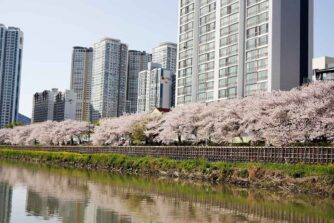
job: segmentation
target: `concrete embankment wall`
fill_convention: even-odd
[[[141,156],[164,157],[178,160],[197,159],[205,159],[211,161],[244,162],[261,162],[284,163],[295,163],[318,164],[334,164],[334,147],[287,147],[283,148],[269,147],[215,147],[175,146],[161,146],[157,147],[153,146],[148,146],[136,147],[132,146],[116,147],[104,147],[68,146],[64,147],[54,146],[43,147],[23,146],[0,146],[0,149],[7,149],[26,150],[60,152],[72,152],[85,154],[112,153],[123,154],[133,156]]]

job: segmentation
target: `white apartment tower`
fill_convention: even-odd
[[[313,0],[180,0],[179,23],[179,43],[177,79],[177,105],[193,102],[209,102],[223,99],[248,96],[257,91],[289,90],[302,84],[310,79],[312,74],[311,62],[313,55]]]
[[[19,28],[11,27],[7,27],[1,24],[0,25],[0,129],[11,123],[17,121],[19,106],[20,87],[21,73],[22,62],[23,40],[23,32]]]
[[[93,48],[79,47],[73,47],[72,58],[71,81],[70,89],[77,95],[76,115],[75,119],[79,121],[90,121],[91,117],[90,118],[91,94],[92,73],[93,57]]]
[[[173,71],[171,72],[176,73],[177,61],[177,44],[168,42],[163,42],[165,43],[161,43],[159,46],[152,49],[152,62],[154,63],[161,64],[162,68],[168,70]]]
[[[92,121],[96,122],[102,118],[115,117],[121,116],[125,112],[126,96],[127,75],[128,63],[128,46],[117,39],[106,38],[95,44],[94,43],[93,64],[92,89],[91,101],[92,107]]]
[[[137,111],[138,89],[138,78],[139,72],[146,70],[147,70],[147,66],[148,64],[151,60],[151,54],[149,54],[144,51],[142,52],[143,51],[130,50],[129,53],[128,58],[129,56],[128,65],[127,90],[126,107],[126,113],[136,113]]]

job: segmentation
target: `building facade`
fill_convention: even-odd
[[[126,113],[136,113],[137,111],[138,95],[138,78],[139,72],[146,70],[147,70],[147,65],[151,60],[152,55],[145,52],[145,51],[141,52],[141,51],[130,50],[129,53],[128,66],[127,87],[126,109]]]
[[[66,90],[65,93],[61,92],[60,92],[55,96],[53,117],[53,121],[57,121],[60,122],[66,120],[76,120],[77,108],[77,96],[75,92],[71,90]]]
[[[143,71],[139,73],[138,94],[138,113],[144,112],[151,111],[155,108],[159,108],[170,109],[172,106],[173,90],[173,86],[175,74],[171,71],[166,70],[162,68],[160,64],[150,63],[148,65],[148,70]]]
[[[50,90],[46,90],[40,93],[36,93],[33,97],[33,104],[32,119],[32,123],[36,123],[48,121],[52,121],[53,119],[55,98],[58,93],[58,89],[54,89]]]
[[[31,119],[28,117],[20,113],[19,112],[17,122],[20,123],[25,124],[23,125],[27,125],[31,124]]]
[[[313,0],[185,0],[180,0],[179,23],[179,43],[177,85],[177,105],[193,102],[208,102],[231,98],[248,96],[258,91],[289,90],[302,84],[310,79],[312,74],[311,62],[313,55]]]
[[[330,57],[320,57],[318,58],[314,58],[312,63],[313,69],[313,81],[326,80],[334,80],[334,58]]]
[[[174,72],[172,73],[176,73],[177,63],[177,44],[168,42],[164,42],[166,43],[161,43],[159,46],[152,49],[152,62],[154,63],[161,64],[162,68]]]
[[[0,25],[0,129],[11,123],[17,121],[18,116],[19,104],[20,89],[21,75],[22,59],[23,45],[23,32],[19,28],[11,27],[7,27],[1,24]]]
[[[65,97],[62,92],[58,92],[55,97],[54,99],[53,110],[53,116],[52,120],[55,121],[60,122],[64,120],[65,102]]]
[[[77,96],[76,115],[75,119],[79,121],[91,121],[91,92],[92,76],[93,54],[93,48],[79,47],[73,47],[72,59],[71,80],[71,85],[70,89],[75,92]]]
[[[174,74],[176,74],[177,66],[177,44],[168,42],[164,42],[166,43],[162,43],[157,47],[153,48],[152,53],[152,62],[154,63],[161,64],[163,69],[171,71]],[[172,107],[175,107],[176,101],[175,95],[176,91],[176,82],[171,86],[173,86],[172,93]],[[176,81],[176,78],[173,80]],[[172,76],[175,77],[177,76]]]
[[[172,71],[174,73],[176,73],[176,67],[177,61],[176,63],[177,53],[177,45],[176,43],[164,42],[166,43],[162,43],[158,46],[152,49],[152,62],[154,63],[161,64],[161,67],[164,69]]]
[[[66,90],[65,93],[58,91],[58,89],[54,89],[50,90],[46,90],[40,93],[36,93],[33,98],[33,106],[32,119],[32,123],[36,123],[48,121],[62,121],[70,119],[72,120],[76,120],[76,109],[77,103],[76,99],[77,97],[75,92],[71,90]]]
[[[93,67],[92,90],[91,100],[92,108],[92,121],[96,122],[103,118],[120,116],[125,112],[127,79],[128,61],[128,46],[119,40],[115,39],[106,38],[95,44],[94,45]]]

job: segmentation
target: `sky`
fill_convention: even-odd
[[[34,93],[53,88],[57,88],[61,90],[69,89],[70,85],[71,59],[72,46],[91,46],[96,42],[105,37],[117,38],[128,44],[130,49],[150,51],[161,42],[169,41],[176,42],[177,38],[177,30],[178,0],[0,0],[0,23],[10,26],[19,27],[24,33],[25,38],[24,42],[23,63],[20,103],[20,112],[30,117],[32,112],[32,97]],[[334,0],[315,0],[315,56],[329,55],[334,57],[334,44],[332,40],[334,35],[334,18],[333,14]]]

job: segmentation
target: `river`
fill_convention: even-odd
[[[118,175],[88,171],[71,170],[4,161],[0,161],[0,223],[211,223],[215,222],[234,223],[290,222],[305,223],[329,223],[334,222],[334,200],[302,195],[290,195],[253,189],[252,190],[220,185],[213,185],[143,177],[122,176]]]

